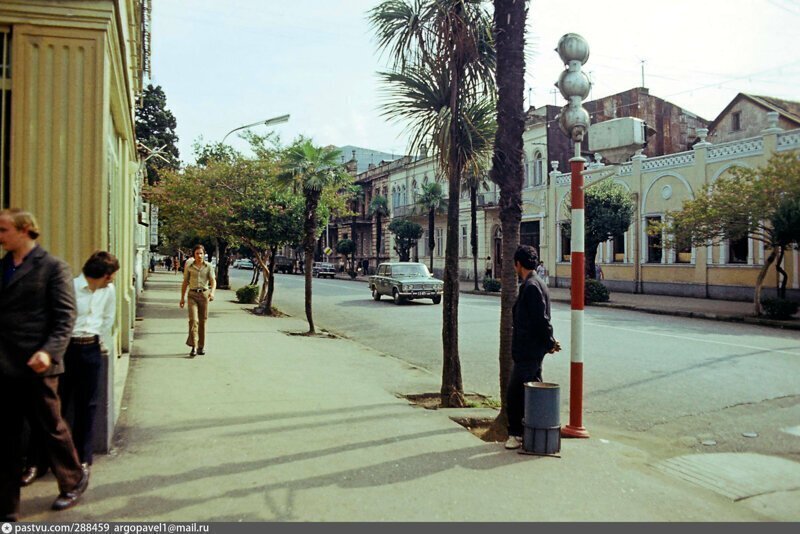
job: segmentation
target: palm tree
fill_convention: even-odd
[[[477,220],[477,194],[479,187],[488,190],[485,175],[471,172],[467,174],[464,184],[469,189],[470,201],[470,210],[471,228],[470,237],[471,251],[473,259],[473,266],[474,288],[475,292],[479,290],[478,279],[478,243]]]
[[[376,31],[380,48],[388,52],[393,64],[393,71],[381,74],[391,89],[391,97],[386,106],[386,114],[396,119],[407,120],[412,133],[411,152],[417,152],[423,143],[433,145],[439,167],[448,178],[448,202],[443,304],[443,362],[441,400],[443,406],[465,406],[458,347],[458,228],[460,187],[464,173],[479,157],[475,144],[489,144],[491,137],[479,127],[488,123],[474,117],[491,117],[494,112],[493,93],[494,50],[492,44],[491,19],[481,0],[386,0],[370,12],[370,19]]]
[[[441,210],[444,199],[443,191],[440,183],[436,182],[433,182],[422,185],[422,191],[417,200],[417,204],[428,216],[428,240],[427,245],[430,258],[430,271],[433,272],[433,256],[435,244],[434,232],[435,230],[435,213]]]
[[[487,433],[486,439],[505,438],[507,431],[506,392],[512,364],[511,349],[513,319],[512,311],[517,292],[516,278],[512,260],[518,242],[522,209],[523,159],[522,140],[525,125],[524,106],[524,76],[525,68],[524,53],[525,43],[526,3],[513,0],[494,0],[494,26],[497,55],[497,130],[495,138],[490,179],[500,187],[500,215],[502,232],[501,295],[500,345],[499,352],[501,411]]]
[[[370,216],[375,217],[376,221],[376,272],[378,266],[380,263],[380,256],[382,240],[382,219],[389,215],[388,201],[386,197],[379,195],[374,197],[369,207]]]
[[[313,257],[319,223],[318,210],[323,190],[330,189],[337,190],[348,183],[352,178],[344,169],[340,163],[340,151],[330,148],[313,146],[311,140],[301,139],[286,150],[283,159],[283,172],[279,178],[284,184],[301,190],[305,200],[303,245],[305,256],[304,260],[305,292],[305,311],[309,327],[308,334],[314,334],[315,330],[312,313],[312,269]]]

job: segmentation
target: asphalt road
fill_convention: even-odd
[[[758,432],[759,449],[800,459],[800,438],[786,430],[800,425],[800,333],[755,326],[649,314],[604,308],[589,308],[585,320],[584,422],[590,432],[593,424],[641,436],[665,437],[686,445],[712,439],[726,450],[753,449],[753,438],[743,438],[742,433]],[[442,307],[428,301],[415,301],[396,307],[387,296],[380,303],[372,300],[366,284],[339,280],[313,279],[313,306],[316,325],[439,374],[441,370],[441,339]],[[459,343],[465,390],[498,397],[499,298],[462,294],[459,301]],[[569,380],[570,310],[567,304],[553,303],[554,332],[565,350],[545,360],[544,380],[562,384],[562,402],[565,406]],[[287,314],[304,317],[303,276],[278,275],[274,305]],[[250,272],[231,271],[234,288],[249,281]]]

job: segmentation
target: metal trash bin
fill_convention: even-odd
[[[560,386],[554,383],[534,382],[526,382],[524,386],[524,408],[522,453],[541,455],[553,455],[560,452],[561,438],[560,413]]]

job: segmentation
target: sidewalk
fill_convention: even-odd
[[[48,510],[56,491],[52,474],[23,490],[22,517],[25,521],[704,521],[800,520],[791,492],[780,492],[735,502],[730,496],[698,486],[657,468],[666,458],[620,442],[611,433],[594,428],[591,440],[562,440],[561,458],[527,456],[504,450],[501,444],[485,443],[451,420],[448,410],[429,411],[410,405],[397,394],[439,391],[439,377],[345,339],[309,338],[285,334],[307,330],[301,317],[268,318],[251,315],[247,306],[236,304],[231,291],[219,291],[210,311],[207,355],[189,359],[185,345],[186,313],[178,308],[179,280],[168,274],[154,273],[143,295],[143,320],[138,322],[114,453],[97,458],[88,491],[77,508],[57,513]],[[325,317],[315,317],[324,326]]]
[[[648,313],[733,322],[739,322],[786,329],[800,330],[800,319],[785,321],[753,316],[753,302],[693,298],[647,294],[635,294],[615,291],[611,293],[609,302],[591,304],[596,307],[605,307],[632,310]],[[552,302],[570,303],[570,288],[550,288],[549,289]],[[474,281],[469,280],[460,282],[462,293],[500,298],[500,293],[491,293],[483,291],[474,291]],[[352,281],[367,283],[369,277],[361,276]],[[336,279],[351,281],[348,275],[336,275]]]

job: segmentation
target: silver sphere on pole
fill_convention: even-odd
[[[563,107],[558,117],[559,126],[563,133],[577,143],[582,142],[590,124],[590,117],[587,111],[582,107],[582,101],[590,95],[591,83],[587,75],[581,69],[582,65],[589,59],[589,44],[580,34],[568,33],[561,37],[556,50],[567,68],[560,75],[556,85],[564,98],[570,102]]]

